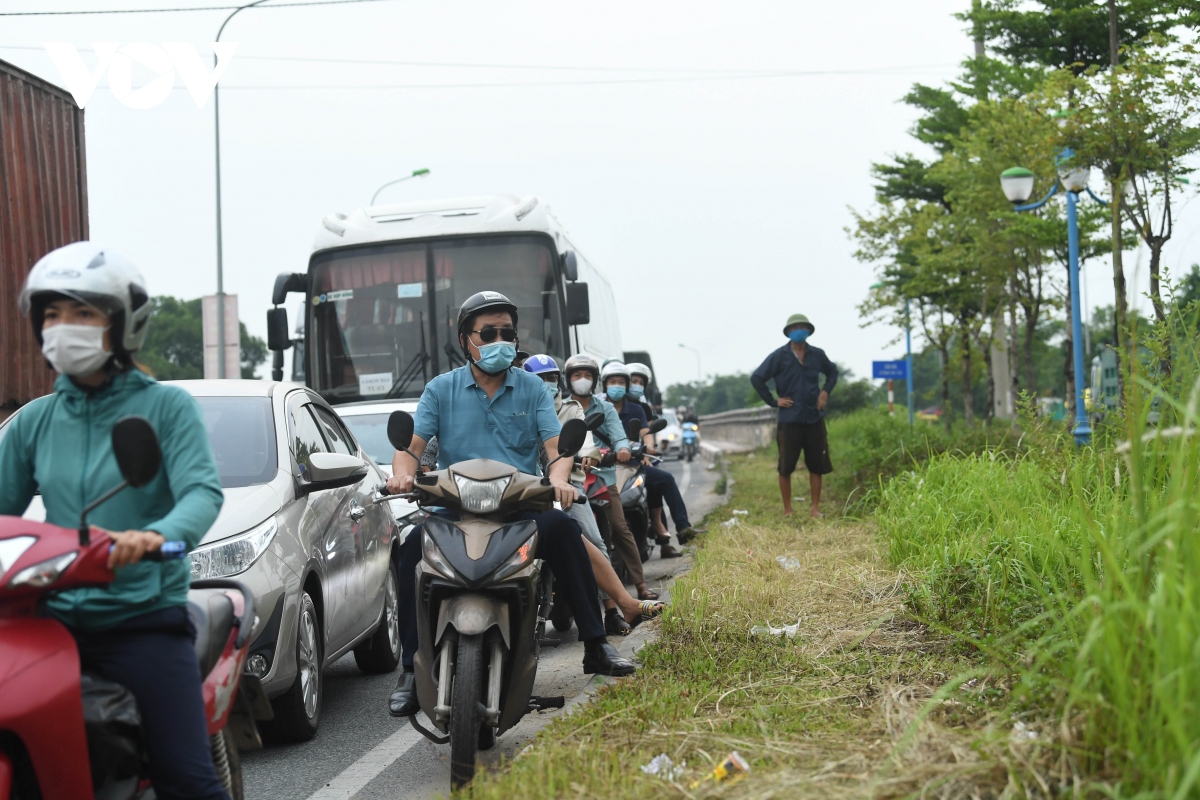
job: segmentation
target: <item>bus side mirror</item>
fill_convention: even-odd
[[[277,277],[273,288],[272,299],[272,305],[281,305],[286,301],[288,292],[307,292],[308,278],[304,273],[280,273]]]
[[[568,325],[579,325],[590,324],[590,307],[588,287],[587,283],[568,283],[566,287],[567,317],[566,321]]]
[[[292,346],[286,308],[276,307],[267,311],[268,349],[274,351],[284,351]]]
[[[577,257],[574,251],[569,250],[564,253],[563,257],[562,272],[567,281],[573,282],[578,280],[578,264]]]

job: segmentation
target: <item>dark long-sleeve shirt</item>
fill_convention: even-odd
[[[779,408],[778,422],[783,423],[814,423],[824,417],[824,411],[816,408],[820,391],[831,393],[838,380],[838,369],[822,349],[807,344],[802,364],[789,342],[771,353],[751,376],[752,385],[763,400],[772,407],[779,407],[776,397],[772,395],[767,385],[768,380],[773,380],[778,397],[789,397],[794,401],[791,408]],[[825,375],[824,386],[820,385],[819,375]]]

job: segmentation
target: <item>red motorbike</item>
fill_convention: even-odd
[[[87,514],[124,488],[147,485],[161,467],[161,452],[151,423],[140,417],[126,417],[113,426],[113,447],[124,481],[84,509],[78,531],[0,515],[0,800],[151,800],[156,796],[146,777],[135,701],[125,687],[82,673],[75,641],[64,625],[37,612],[41,599],[52,593],[80,587],[108,585],[115,577],[106,564],[112,541],[105,532],[87,526]],[[239,751],[262,748],[255,720],[271,718],[271,708],[256,677],[242,674],[255,618],[253,594],[234,580],[210,580],[193,583],[187,605],[197,632],[195,648],[201,670],[209,736],[217,771],[232,799],[242,800]],[[151,561],[187,557],[182,542],[166,542],[160,552],[144,556]]]

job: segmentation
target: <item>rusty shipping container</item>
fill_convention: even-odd
[[[26,320],[17,310],[18,294],[31,267],[45,252],[88,237],[88,218],[84,132],[84,114],[67,91],[0,60],[0,420],[16,407],[50,391],[55,374],[47,367]]]

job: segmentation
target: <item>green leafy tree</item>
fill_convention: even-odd
[[[138,356],[139,362],[145,365],[160,380],[203,379],[204,364],[201,299],[183,300],[168,296],[151,297],[152,311],[145,342]],[[256,370],[267,360],[268,353],[265,340],[249,335],[244,324],[239,322],[241,357],[241,378],[254,379]]]

